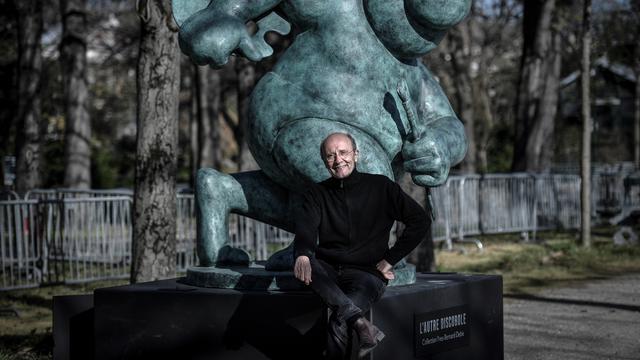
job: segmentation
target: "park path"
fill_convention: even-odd
[[[533,296],[504,296],[504,322],[505,360],[531,360],[544,359],[573,360],[640,359],[640,274],[632,274],[608,279],[582,282],[559,288],[546,289]]]

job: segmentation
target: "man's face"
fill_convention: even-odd
[[[331,135],[325,142],[324,147],[324,161],[327,168],[332,177],[339,179],[347,177],[353,172],[358,155],[356,150],[354,151],[351,141],[347,136],[340,134]]]

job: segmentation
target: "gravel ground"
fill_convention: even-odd
[[[564,360],[579,359],[629,359],[640,360],[640,273],[607,279],[583,282],[560,288],[547,289],[533,296],[504,297],[504,322],[505,360],[517,359],[535,360],[540,359],[560,359]]]

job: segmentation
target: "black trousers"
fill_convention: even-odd
[[[348,359],[351,352],[352,333],[346,321],[356,316],[361,316],[370,310],[371,305],[381,297],[385,290],[386,286],[385,282],[371,273],[361,270],[337,265],[333,265],[311,256],[310,260],[312,271],[310,287],[323,301],[331,311],[328,325],[327,348],[326,359]]]

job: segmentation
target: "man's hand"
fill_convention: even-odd
[[[385,279],[390,280],[394,280],[395,276],[392,270],[392,265],[387,262],[387,261],[383,259],[383,260],[379,261],[376,266],[377,270],[381,272]]]
[[[308,285],[312,282],[311,277],[312,272],[309,257],[302,255],[297,257],[295,262],[294,269],[294,274],[296,278]]]

